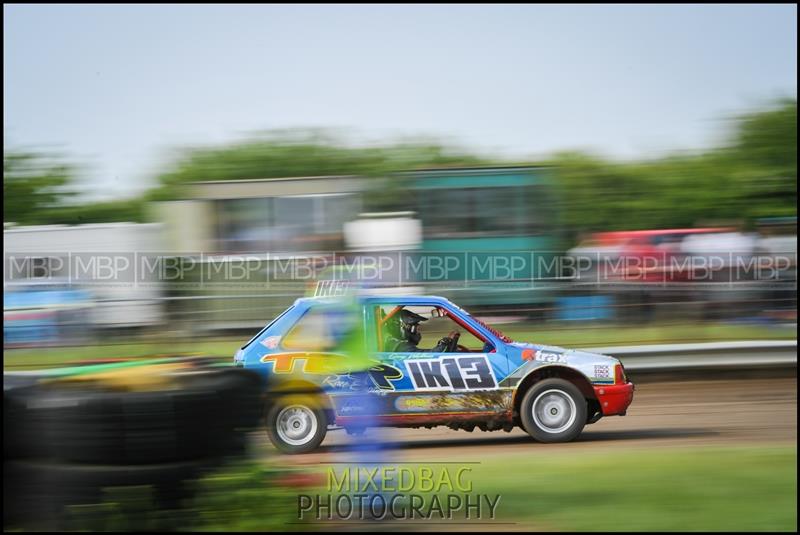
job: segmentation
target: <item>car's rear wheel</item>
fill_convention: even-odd
[[[307,453],[317,448],[325,438],[327,430],[327,419],[317,397],[309,395],[297,395],[295,396],[284,396],[278,399],[270,409],[267,418],[267,429],[269,437],[274,446],[282,452],[292,454]]]
[[[565,442],[573,440],[580,434],[587,420],[587,403],[583,395],[575,385],[565,380],[555,378],[541,381],[535,384],[528,390],[523,398],[520,408],[520,417],[523,428],[536,440],[542,442]]]

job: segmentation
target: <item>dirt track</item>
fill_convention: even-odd
[[[408,460],[444,461],[453,459],[474,460],[532,449],[539,451],[555,448],[563,452],[567,448],[638,448],[658,446],[734,443],[742,444],[763,443],[797,443],[797,379],[786,378],[644,383],[637,386],[633,402],[626,417],[609,417],[587,427],[576,442],[565,444],[541,444],[533,442],[527,434],[518,428],[511,432],[454,431],[443,427],[431,429],[389,429],[380,431],[390,450]],[[353,439],[342,430],[329,432],[318,453],[293,457],[299,464],[332,462],[344,457]]]

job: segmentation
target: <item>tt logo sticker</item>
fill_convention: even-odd
[[[368,371],[371,379],[375,386],[381,390],[394,390],[394,386],[390,381],[400,379],[403,377],[401,371],[394,367],[384,364],[380,364],[375,366]]]

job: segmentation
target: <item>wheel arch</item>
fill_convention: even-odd
[[[599,410],[599,404],[590,380],[582,373],[575,368],[559,365],[546,365],[535,369],[530,372],[521,379],[514,391],[512,402],[513,412],[515,420],[519,420],[520,409],[522,401],[526,392],[537,383],[543,380],[553,378],[559,378],[568,381],[576,386],[584,396],[588,404],[588,411],[591,415],[594,404]]]
[[[274,401],[283,396],[290,395],[306,395],[318,397],[321,401],[322,405],[328,424],[333,424],[335,419],[335,414],[332,401],[328,393],[324,391],[320,385],[308,380],[300,378],[291,378],[272,383],[268,389],[264,411],[265,416]]]

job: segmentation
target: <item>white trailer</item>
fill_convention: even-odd
[[[139,327],[159,324],[164,320],[163,289],[156,270],[152,269],[153,259],[164,253],[162,224],[109,223],[107,224],[24,226],[4,225],[4,293],[37,286],[59,286],[86,291],[91,295],[94,305],[89,316],[93,327]]]

